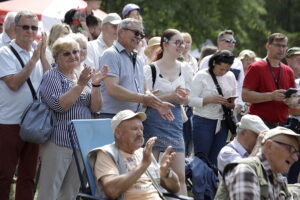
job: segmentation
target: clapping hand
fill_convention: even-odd
[[[110,68],[106,65],[104,65],[101,69],[101,70],[96,71],[95,69],[92,73],[92,84],[97,85],[99,85],[102,80],[107,77],[107,73],[109,69]]]
[[[176,153],[174,152],[172,152],[172,148],[173,147],[169,146],[168,147],[163,154],[163,155],[160,162],[160,174],[162,177],[166,177],[173,162],[174,162],[176,155]]]
[[[183,88],[182,89],[179,85],[175,90],[173,96],[174,102],[178,104],[187,104],[188,102],[188,95],[187,91]]]
[[[144,148],[143,151],[143,156],[142,163],[146,165],[147,166],[149,166],[151,164],[152,160],[152,149],[154,145],[157,138],[158,137],[151,137],[146,143]]]

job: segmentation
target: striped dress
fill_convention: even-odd
[[[71,145],[69,137],[69,130],[74,137],[75,133],[73,128],[69,126],[72,119],[91,119],[92,117],[90,108],[91,98],[91,83],[89,82],[87,86],[86,86],[77,100],[74,105],[67,110],[64,110],[59,103],[60,96],[67,92],[76,85],[66,76],[55,67],[50,70],[44,74],[42,82],[40,86],[40,94],[42,101],[46,103],[54,112],[55,116],[57,120],[57,124],[54,128],[54,130],[51,136],[50,140],[57,145],[71,148]],[[76,148],[78,145],[76,142]]]

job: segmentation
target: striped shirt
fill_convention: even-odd
[[[91,99],[91,85],[90,83],[86,86],[77,100],[74,105],[67,110],[64,110],[59,103],[59,98],[65,93],[76,85],[70,80],[61,72],[57,68],[53,68],[44,74],[40,89],[40,94],[42,101],[46,103],[54,112],[55,116],[57,120],[57,124],[54,128],[54,130],[51,136],[51,141],[60,146],[71,147],[69,136],[70,131],[74,138],[75,133],[74,129],[70,127],[70,121],[76,119],[92,119],[90,107]],[[77,142],[75,145],[77,146]]]
[[[260,199],[261,194],[260,187],[256,173],[249,165],[245,164],[238,164],[232,171],[227,173],[225,177],[226,184],[230,195],[230,199],[234,200],[245,199],[254,199],[252,200]],[[268,200],[274,200],[291,199],[291,195],[286,197],[282,192],[282,189],[286,182],[285,178],[280,174],[274,174],[271,169],[271,167],[265,157],[260,153],[259,158],[265,171],[267,176],[268,188]]]

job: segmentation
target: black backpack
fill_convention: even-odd
[[[75,8],[71,9],[65,13],[64,20],[63,22],[67,24],[71,25],[73,21],[73,17],[75,14],[77,10],[78,9],[73,9]]]

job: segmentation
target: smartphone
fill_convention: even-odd
[[[285,93],[285,98],[288,98],[293,94],[297,93],[299,91],[295,88],[289,88]]]

